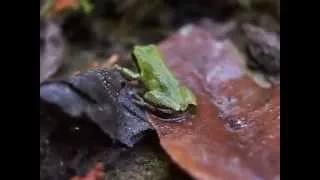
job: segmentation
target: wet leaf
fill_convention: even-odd
[[[247,74],[242,57],[230,42],[215,39],[207,30],[190,25],[188,25],[164,41],[159,45],[168,65],[176,74],[179,80],[194,91],[198,99],[198,104],[195,115],[188,117],[183,123],[173,123],[161,121],[154,116],[150,115],[150,120],[159,135],[161,145],[176,163],[196,179],[219,179],[230,180],[243,179],[247,180],[256,179],[278,179],[280,172],[280,142],[280,108],[279,95],[280,86],[267,89],[261,87]]]
[[[87,118],[97,125],[111,138],[116,140],[128,146],[132,147],[135,143],[139,141],[145,131],[152,128],[146,120],[145,113],[137,106],[132,102],[131,89],[126,80],[115,70],[105,68],[103,69],[92,69],[85,72],[74,75],[64,79],[42,83],[40,87],[40,99],[46,104],[59,107],[64,113],[72,118]]]

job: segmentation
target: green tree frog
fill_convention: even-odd
[[[170,71],[163,60],[162,56],[156,45],[138,45],[134,47],[132,54],[133,59],[138,69],[138,73],[132,71],[126,68],[115,65],[115,68],[119,70],[124,76],[132,80],[138,80],[143,83],[145,90],[143,96],[135,94],[136,103],[151,109],[159,111],[163,113],[170,114],[177,112],[183,112],[191,105],[197,106],[196,98],[193,93],[189,89],[185,87],[180,85],[178,81],[175,77]]]

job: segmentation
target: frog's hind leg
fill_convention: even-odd
[[[165,94],[161,92],[157,91],[150,91],[144,94],[144,99],[146,99],[151,102],[156,102],[158,106],[166,107],[166,109],[170,109],[173,111],[171,112],[179,111],[179,107],[180,105],[174,100],[169,97]]]
[[[158,107],[156,107],[147,102],[139,95],[135,93],[133,95],[132,93],[133,99],[134,97],[133,101],[140,106],[144,107],[150,110],[151,111],[156,112],[158,111],[164,114],[172,114],[173,112],[172,110]]]
[[[156,108],[150,104],[145,101],[144,100],[141,96],[135,93],[133,94],[132,95],[134,99],[133,98],[134,103],[138,104],[140,106],[145,107],[151,110],[156,110]]]
[[[160,107],[156,107],[146,101],[140,96],[138,94],[134,93],[133,95],[132,93],[134,103],[149,110],[159,117],[161,120],[169,122],[180,122],[184,120],[185,120],[186,114],[186,113],[179,114],[181,113],[176,114],[176,111],[169,109],[162,108]]]

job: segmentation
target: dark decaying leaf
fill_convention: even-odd
[[[70,119],[60,117],[59,119],[55,119],[56,126],[50,127],[44,127],[43,117],[40,120],[40,131],[47,129],[51,130],[49,134],[40,134],[40,179],[51,179],[53,180],[68,179],[74,176],[85,177],[91,174],[90,171],[96,162],[102,162],[105,166],[107,165],[112,167],[115,162],[119,161],[122,153],[126,153],[131,148],[126,148],[118,144],[114,143],[96,126],[92,123],[83,120],[75,121],[67,121]]]
[[[127,82],[117,71],[110,69],[92,69],[92,70],[72,76],[63,80],[47,82],[42,84],[40,88],[40,99],[47,103],[57,106],[68,115],[74,118],[86,117],[97,125],[108,135],[113,139],[117,140],[128,146],[132,146],[143,136],[142,132],[152,128],[147,121],[144,112],[137,106],[133,103],[130,94],[131,90]]]
[[[52,76],[52,75],[56,73],[56,72],[62,64],[63,60],[65,44],[60,27],[53,20],[49,19],[41,19],[40,22],[40,83]]]
[[[149,119],[159,135],[161,144],[175,162],[196,179],[252,180],[261,179],[279,179],[280,149],[280,114],[279,95],[280,87],[278,86],[269,89],[265,89],[257,85],[246,72],[240,55],[229,41],[220,41],[214,38],[207,30],[190,25],[183,28],[179,32],[174,34],[159,45],[169,67],[173,70],[180,81],[194,91],[198,99],[198,105],[194,116],[181,123],[171,123],[162,121],[151,115]]]
[[[247,39],[247,49],[249,54],[256,66],[260,67],[265,73],[273,75],[279,75],[280,71],[280,38],[276,32],[269,32],[259,27],[255,26],[251,24],[243,24],[242,28],[244,32],[244,34]]]

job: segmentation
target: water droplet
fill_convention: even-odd
[[[184,27],[180,29],[179,33],[183,36],[188,36],[193,29],[193,26],[191,25],[188,25],[184,26]]]
[[[230,117],[232,118],[228,119],[228,124],[229,128],[231,128],[233,130],[238,130],[244,128],[248,126],[246,119],[243,117]]]
[[[269,135],[268,138],[270,139],[272,139],[276,136],[272,135]]]
[[[230,103],[234,103],[238,100],[233,96],[228,96],[227,98],[229,102]]]
[[[248,156],[252,157],[253,156],[253,152],[249,152]]]
[[[231,157],[231,162],[236,165],[237,164],[241,163],[240,162],[240,159],[237,157],[233,157],[232,159]]]

